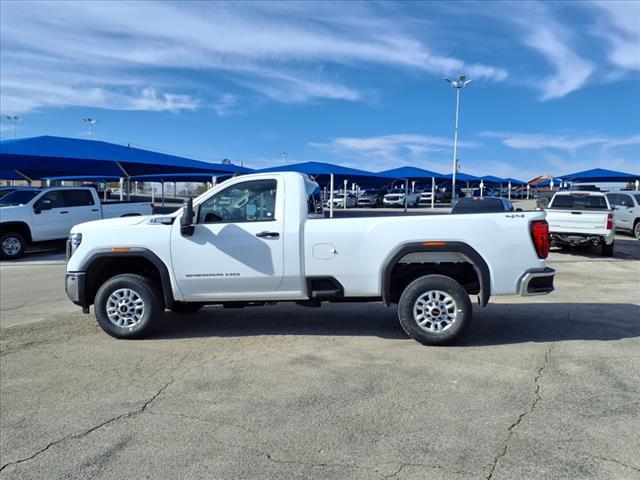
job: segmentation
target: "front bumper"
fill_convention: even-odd
[[[528,270],[521,278],[519,282],[519,289],[520,295],[525,296],[542,295],[550,293],[554,290],[553,282],[556,271],[549,267],[544,267],[546,268]]]
[[[87,295],[87,276],[86,272],[70,272],[65,274],[65,290],[70,300],[75,304],[83,307],[83,310],[89,306]]]

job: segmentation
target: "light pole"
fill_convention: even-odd
[[[286,163],[288,159],[288,152],[284,151],[282,151],[281,153],[280,151],[280,156],[282,163]]]
[[[455,188],[456,184],[457,162],[457,148],[458,140],[459,118],[460,92],[462,89],[472,81],[464,75],[460,75],[457,81],[451,80],[447,78],[446,80],[456,92],[456,112],[455,119],[454,142],[453,164],[452,169],[452,204],[455,200],[456,192]]]
[[[83,118],[83,121],[89,125],[90,140],[93,140],[93,127],[97,122],[98,124],[99,120],[88,117],[87,118]]]
[[[17,137],[17,123],[21,121],[22,119],[21,117],[17,116],[10,116],[8,115],[4,117],[13,123],[13,138],[16,139]]]

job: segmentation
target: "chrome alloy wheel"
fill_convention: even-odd
[[[4,254],[8,257],[12,257],[17,255],[21,251],[22,245],[20,239],[11,236],[4,239],[2,243],[2,250]]]
[[[430,333],[440,334],[452,327],[456,320],[458,312],[455,300],[448,294],[439,290],[429,290],[418,297],[414,304],[413,312],[415,320],[420,328]]]
[[[109,320],[115,325],[119,327],[132,327],[139,323],[143,317],[145,305],[139,294],[133,290],[128,288],[122,288],[114,291],[109,297],[106,304],[106,310]]]

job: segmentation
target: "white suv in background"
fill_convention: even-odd
[[[613,191],[606,194],[607,199],[612,207],[614,224],[616,230],[624,230],[632,232],[635,237],[640,240],[640,192],[636,191]]]

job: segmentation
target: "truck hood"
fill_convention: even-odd
[[[153,216],[130,216],[128,217],[123,217],[92,221],[83,223],[76,225],[72,228],[71,233],[77,233],[87,229],[109,229],[130,226],[140,224],[145,222]]]

